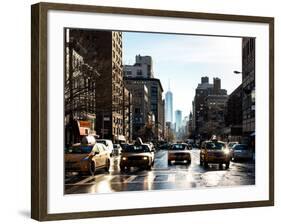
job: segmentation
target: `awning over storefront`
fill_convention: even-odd
[[[77,121],[78,126],[79,130],[79,133],[81,136],[85,136],[90,134],[91,128],[91,123],[88,121]]]

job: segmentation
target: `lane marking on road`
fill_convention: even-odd
[[[88,177],[78,182],[74,183],[70,183],[64,184],[67,186],[83,185],[92,185],[95,181],[96,183],[98,178],[99,179],[104,175],[100,174],[99,175],[91,176]]]
[[[136,175],[132,175],[134,176],[131,176],[124,181],[123,183],[127,183],[132,182],[135,178],[139,177]]]
[[[175,182],[175,174],[169,174],[168,177],[167,182]]]
[[[168,168],[152,168],[152,171],[167,171],[171,169],[167,167]]]
[[[80,181],[74,184],[80,185],[88,182],[98,177],[95,176],[91,176],[87,178]]]
[[[145,177],[144,181],[147,182],[153,182],[156,176],[156,175],[153,174],[149,174],[149,175]]]

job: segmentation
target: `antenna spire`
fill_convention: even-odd
[[[168,79],[168,91],[170,91],[170,79]]]

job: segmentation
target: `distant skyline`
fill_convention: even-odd
[[[163,95],[163,99],[168,89],[168,83],[170,79],[170,90],[173,94],[173,107],[174,111],[178,110],[182,110],[182,117],[187,116],[192,109],[192,101],[194,97],[196,87],[201,81],[201,76],[208,76],[211,83],[214,77],[221,78],[221,88],[226,89],[229,94],[241,84],[242,80],[241,74],[233,74],[233,70],[242,71],[242,51],[242,38],[189,35],[161,34],[153,33],[123,32],[123,64],[134,64],[135,60],[135,56],[139,54],[143,56],[147,55],[152,57],[153,63],[154,77],[160,79],[164,90]]]
[[[182,112],[181,110],[175,110],[175,131],[178,132],[179,132],[180,128],[181,128],[183,119]]]

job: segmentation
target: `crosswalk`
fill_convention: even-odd
[[[170,183],[179,182],[190,181],[193,177],[189,174],[180,173],[175,171],[169,171],[169,173],[165,173],[161,174],[161,173],[156,174],[140,175],[111,175],[105,176],[101,174],[99,175],[89,177],[77,182],[73,183],[67,183],[64,185],[68,186],[72,186],[89,185],[97,183],[95,182],[104,181],[106,177],[106,181],[112,184],[118,184],[122,183],[126,184],[133,183],[144,183],[149,182],[157,184],[158,183],[167,183],[172,182]]]

